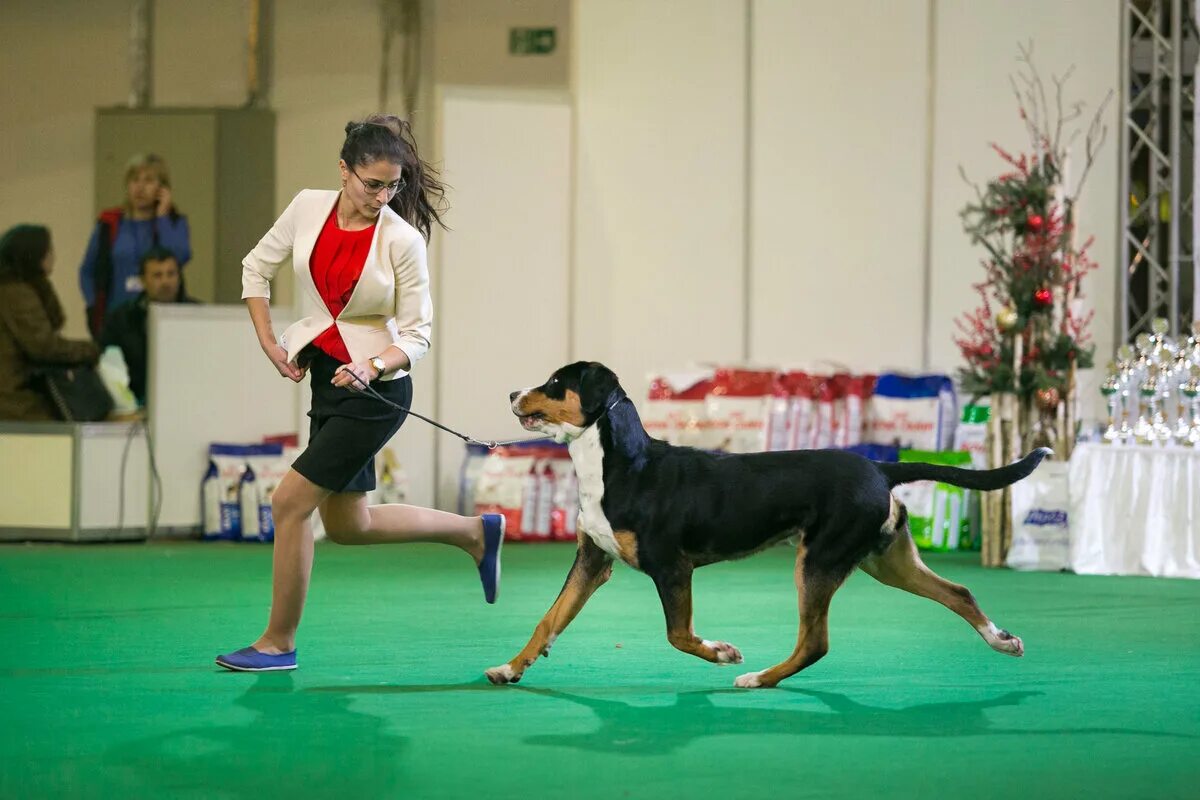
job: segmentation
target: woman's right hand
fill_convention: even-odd
[[[264,347],[264,351],[281,376],[288,378],[295,382],[300,382],[306,374],[306,369],[298,366],[296,362],[288,359],[287,350],[280,345],[276,343]]]

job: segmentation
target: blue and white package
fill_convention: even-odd
[[[274,526],[271,508],[274,491],[287,472],[296,454],[293,448],[286,448],[277,443],[248,446],[245,458],[247,466],[241,488],[241,497],[243,526],[241,537],[244,541],[272,542],[274,537]]]
[[[209,448],[209,465],[202,485],[205,539],[236,539],[241,537],[240,485],[246,465],[246,446],[242,445],[213,443]]]
[[[891,373],[881,375],[877,380],[875,392],[868,402],[864,431],[864,441],[875,444],[890,445],[905,449],[940,451],[951,449],[957,420],[955,394],[952,380],[946,375],[937,374],[914,376]]]

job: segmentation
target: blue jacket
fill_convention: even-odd
[[[142,290],[140,279],[140,261],[143,254],[156,243],[172,251],[181,268],[191,259],[190,234],[186,217],[181,215],[163,216],[150,220],[133,220],[121,214],[117,223],[115,239],[111,239],[112,279],[104,300],[105,309],[113,309],[138,297]],[[80,270],[80,287],[88,308],[93,308],[97,302],[96,268],[102,236],[111,236],[109,221],[118,218],[110,209],[103,213],[93,230]]]

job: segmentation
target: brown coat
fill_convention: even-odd
[[[58,419],[45,395],[29,386],[31,370],[36,364],[74,364],[95,362],[99,351],[92,341],[66,339],[60,335],[61,323],[55,326],[39,294],[31,284],[19,281],[0,282],[0,420],[23,421],[40,421]]]

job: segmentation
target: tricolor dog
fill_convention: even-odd
[[[609,578],[615,558],[648,575],[655,582],[665,613],[668,641],[677,649],[715,663],[740,663],[743,655],[730,643],[701,638],[692,630],[692,570],[711,563],[749,556],[789,538],[797,547],[794,575],[800,606],[799,636],[793,654],[777,665],[737,677],[736,687],[772,687],[822,658],[828,651],[827,613],[833,594],[856,566],[883,583],[937,601],[964,618],[994,651],[1018,657],[1024,653],[1021,640],[990,622],[967,589],[938,577],[921,561],[908,529],[906,508],[892,494],[893,487],[910,481],[933,480],[977,490],[1001,489],[1029,475],[1050,451],[1044,447],[1001,469],[977,471],[916,463],[877,463],[847,452],[829,450],[723,455],[668,444],[650,437],[614,373],[600,363],[578,362],[557,370],[544,385],[511,393],[512,410],[527,430],[541,432],[567,444],[579,482],[578,552],[560,595],[536,628],[529,643],[509,662],[486,671],[492,683],[515,683],[577,615],[590,596]]]

